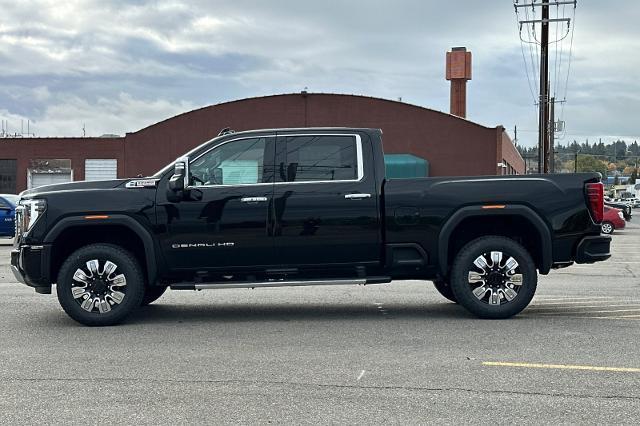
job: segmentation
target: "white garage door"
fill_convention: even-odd
[[[32,173],[30,181],[30,188],[34,188],[46,185],[62,183],[69,182],[71,181],[71,173]]]
[[[117,159],[85,159],[85,180],[89,181],[117,179]]]

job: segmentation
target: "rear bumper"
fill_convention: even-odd
[[[610,249],[611,237],[603,235],[597,236],[588,236],[583,238],[579,243],[576,250],[576,263],[592,263],[605,260],[611,257]]]
[[[50,293],[51,283],[49,275],[49,268],[51,245],[40,245],[28,246],[15,247],[11,253],[11,269],[17,281],[34,288],[39,292]]]

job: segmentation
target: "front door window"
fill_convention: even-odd
[[[265,137],[236,140],[222,144],[194,160],[190,166],[191,186],[234,185],[247,185],[273,182],[273,167],[265,167],[265,150],[268,145]]]

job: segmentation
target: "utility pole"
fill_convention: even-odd
[[[549,26],[548,24],[549,14],[549,4],[542,2],[542,9],[541,31],[540,52],[540,80],[539,111],[539,144],[541,156],[539,167],[539,172],[544,173],[548,173],[548,147],[549,143],[548,124],[548,89],[549,85],[548,58]]]
[[[555,154],[554,150],[555,140],[555,119],[554,112],[555,98],[551,97],[549,104],[550,113],[549,111],[550,119],[548,122],[549,130],[549,134],[550,148],[548,153],[549,163],[548,161],[549,166],[545,169],[549,169],[544,172],[546,173],[555,173]]]
[[[538,173],[549,173],[550,154],[549,115],[549,81],[548,58],[549,34],[549,22],[570,22],[570,18],[549,18],[549,5],[557,6],[565,4],[573,4],[574,8],[578,0],[566,1],[553,1],[543,0],[539,2],[533,0],[529,3],[519,4],[517,0],[514,5],[516,10],[521,7],[531,7],[533,11],[537,6],[541,6],[541,19],[525,20],[519,21],[520,25],[541,23],[540,52],[540,71],[539,115],[538,156],[539,157],[538,168]]]

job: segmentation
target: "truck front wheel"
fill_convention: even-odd
[[[535,264],[528,251],[521,245],[511,239],[499,236],[486,236],[472,241],[463,247],[456,257],[453,266],[451,281],[451,289],[458,302],[470,312],[482,318],[500,319],[510,317],[519,313],[529,304],[533,297],[537,286],[537,273]]]
[[[62,307],[69,316],[80,323],[90,326],[104,326],[117,324],[141,305],[144,294],[144,283],[141,269],[135,257],[127,251],[117,246],[109,244],[91,244],[75,251],[66,259],[59,271],[57,282],[57,296]]]

